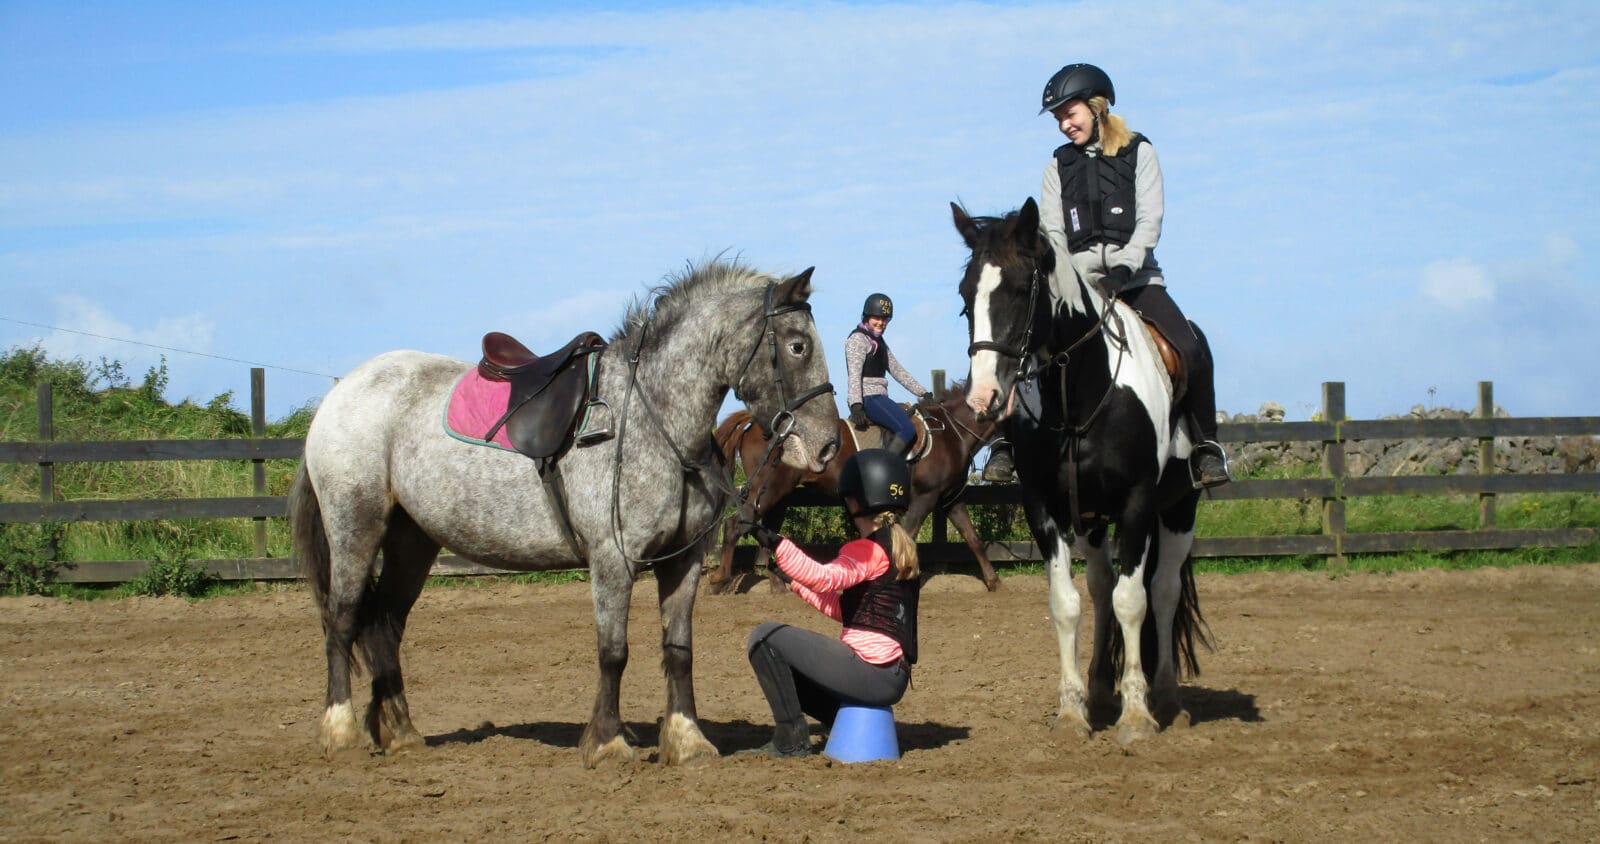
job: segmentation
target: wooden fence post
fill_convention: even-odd
[[[254,367],[250,371],[252,430],[252,437],[259,439],[265,437],[265,419],[264,368]],[[254,551],[257,558],[267,558],[266,539],[266,517],[254,517]],[[265,471],[265,459],[252,459],[254,494],[258,496],[266,496]]]
[[[1480,493],[1478,500],[1478,528],[1484,530],[1494,529],[1496,525],[1496,499],[1494,493]],[[1491,436],[1480,438],[1478,443],[1479,475],[1491,475],[1495,473],[1495,439]],[[1477,417],[1489,419],[1494,418],[1493,381],[1480,381],[1478,385],[1478,398]]]
[[[50,382],[44,381],[36,384],[38,439],[43,442],[53,441],[53,388]],[[38,464],[40,472],[40,502],[49,505],[54,499],[54,485],[53,462],[43,461]],[[52,531],[47,544],[47,559],[53,561],[58,559],[59,550],[56,531]]]
[[[1346,528],[1343,489],[1346,471],[1342,424],[1346,419],[1344,382],[1323,382],[1323,420],[1334,425],[1332,438],[1323,441],[1322,466],[1324,477],[1333,478],[1333,495],[1322,500],[1322,529],[1324,534],[1333,538],[1333,553],[1326,562],[1334,569],[1342,571],[1348,566],[1343,551],[1343,541]]]
[[[936,505],[932,514],[932,520],[930,539],[932,543],[948,543],[948,510]],[[946,371],[942,369],[933,369],[932,374],[932,392],[936,400],[942,400],[946,393]]]

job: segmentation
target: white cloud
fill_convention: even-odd
[[[1418,290],[1425,299],[1437,305],[1456,310],[1492,303],[1495,297],[1495,284],[1486,268],[1465,258],[1433,262],[1424,268]]]

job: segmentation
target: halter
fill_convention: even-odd
[[[800,394],[792,402],[787,398],[788,390],[783,362],[779,354],[774,318],[785,313],[801,311],[811,314],[811,304],[805,302],[775,307],[772,301],[776,283],[769,282],[764,294],[764,334],[769,350],[769,361],[781,408],[768,423],[763,425],[764,432],[769,439],[777,441],[789,436],[794,423],[794,412],[812,399],[825,394],[832,395],[834,391],[833,385],[826,381]],[[734,388],[736,398],[743,400],[742,388],[746,374],[760,345],[759,339],[747,357]]]
[[[1020,346],[1014,347],[990,340],[972,341],[967,351],[968,358],[980,351],[992,351],[1004,357],[1015,358],[1018,362],[1014,377],[1016,381],[1030,380],[1037,375],[1040,365],[1035,351],[1031,351],[1033,328],[1042,272],[1036,259],[1031,276],[1025,327]]]
[[[776,448],[792,431],[795,424],[795,411],[817,396],[834,393],[831,383],[825,382],[802,393],[790,402],[787,398],[788,391],[783,362],[779,355],[774,319],[783,314],[799,311],[811,313],[809,302],[774,307],[772,299],[777,282],[769,282],[764,293],[763,316],[765,323],[763,332],[769,348],[773,379],[782,407],[771,420],[769,444],[761,462],[762,469],[770,462]],[[628,420],[627,410],[638,379],[638,366],[650,322],[641,324],[638,339],[628,360],[629,374],[618,425],[613,475],[611,525],[614,543],[633,573],[637,574],[637,566],[668,560],[693,548],[721,521],[720,513],[680,548],[669,553],[648,557],[630,558],[623,543],[624,526],[622,520],[620,498],[620,482],[622,471],[622,448]],[[686,475],[699,473],[704,464],[689,460],[672,440],[654,407],[640,390],[641,400],[647,416],[661,433]],[[731,466],[723,462],[721,472],[716,475],[719,491],[736,498],[741,508],[749,492],[735,488]],[[758,338],[742,367],[735,388],[735,396],[743,400],[740,389],[761,342]],[[709,431],[706,436],[714,462],[720,462],[721,453]]]

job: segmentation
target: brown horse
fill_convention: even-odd
[[[779,532],[788,508],[783,500],[803,483],[827,496],[836,496],[841,467],[857,449],[857,436],[869,443],[879,435],[873,431],[857,433],[843,419],[839,424],[839,450],[820,472],[807,472],[766,456],[767,444],[748,412],[739,410],[725,418],[715,432],[715,439],[729,463],[737,457],[747,473],[755,471],[749,479],[749,492],[738,511],[725,522],[719,568],[709,576],[709,587],[720,594],[733,586],[733,557],[739,522],[759,521]],[[938,403],[921,408],[928,423],[928,445],[920,447],[925,453],[913,465],[912,501],[902,524],[914,536],[925,518],[944,500],[954,497],[964,488],[973,456],[989,438],[995,427],[993,422],[979,422],[966,401],[965,385],[958,381]],[[958,502],[949,507],[948,516],[979,563],[987,590],[994,591],[1001,585],[977,535],[964,504]]]

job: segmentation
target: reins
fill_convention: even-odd
[[[762,470],[768,465],[782,441],[792,433],[795,423],[795,412],[812,399],[833,392],[831,382],[824,382],[789,400],[785,371],[778,350],[774,319],[784,313],[812,311],[808,302],[773,307],[772,298],[776,283],[769,282],[764,295],[763,312],[765,324],[762,338],[758,338],[742,367],[734,388],[735,395],[742,400],[741,390],[747,371],[764,339],[769,349],[773,380],[777,390],[780,407],[766,427],[771,435],[761,463]],[[640,326],[638,336],[628,360],[629,372],[620,415],[616,440],[612,490],[611,523],[613,542],[635,578],[640,567],[674,558],[698,545],[721,520],[720,508],[709,522],[681,547],[671,552],[654,556],[631,557],[625,549],[621,502],[622,452],[629,416],[628,411],[638,380],[638,369],[650,321],[645,319]],[[706,438],[711,454],[710,462],[720,464],[715,491],[705,487],[708,498],[714,499],[720,494],[734,497],[741,508],[749,493],[749,483],[741,490],[734,485],[732,465],[725,460],[712,435],[708,431]],[[704,476],[706,463],[690,460],[673,440],[655,407],[640,389],[641,403],[647,417],[661,433],[685,476]]]

